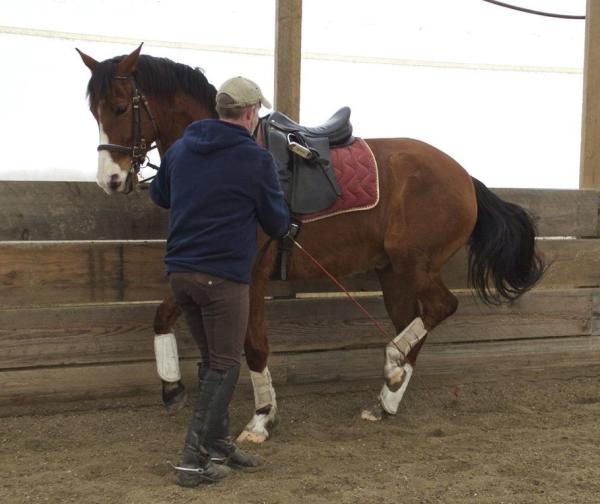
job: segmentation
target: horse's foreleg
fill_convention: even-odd
[[[265,305],[264,298],[266,283],[257,280],[250,286],[250,312],[248,328],[245,343],[245,353],[254,393],[255,411],[252,418],[238,437],[237,442],[248,442],[261,443],[268,439],[277,421],[277,407],[276,396],[267,364],[269,349],[265,325]]]
[[[163,300],[156,310],[154,325],[155,334],[154,343],[157,371],[162,382],[162,400],[167,411],[170,415],[185,406],[187,395],[181,379],[176,339],[173,328],[176,321],[181,314],[181,310],[171,294]]]
[[[388,414],[395,415],[397,411],[413,373],[417,355],[427,335],[422,319],[418,316],[403,330],[387,344],[385,353],[384,374],[385,381],[379,396],[379,401],[382,409]]]
[[[416,359],[428,333],[440,323],[456,311],[458,304],[456,297],[452,294],[442,282],[438,272],[417,271],[413,278],[414,282],[407,283],[414,291],[420,307],[415,317],[386,347],[384,370],[385,381],[379,397],[381,407],[385,413],[395,415],[405,392],[413,371]],[[394,314],[394,309],[387,308]]]
[[[372,409],[362,411],[362,418],[373,421],[381,419],[381,410],[389,414],[395,414],[412,375],[417,355],[425,336],[422,332],[416,293],[413,287],[413,278],[407,274],[401,274],[393,270],[392,264],[383,269],[377,270],[378,276],[382,289],[386,310],[393,323],[398,335],[389,342],[386,347],[384,370],[385,383],[379,396],[379,404]]]
[[[278,414],[275,391],[272,382],[271,375],[267,366],[261,372],[250,370],[251,380],[253,388],[255,401],[255,410],[254,415],[237,438],[237,442],[246,442],[261,443],[265,441],[269,438],[276,423]]]
[[[384,368],[384,384],[379,396],[379,403],[383,412],[392,415],[396,413],[412,376],[417,357],[429,331],[454,312],[457,306],[457,300],[441,281],[438,274],[416,270],[408,260],[394,271],[391,265],[382,270],[378,270],[378,275],[382,288],[386,309],[398,333],[386,346]],[[366,409],[361,416],[368,420],[379,420],[381,415]]]

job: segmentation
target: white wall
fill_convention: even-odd
[[[427,141],[451,154],[473,174],[490,186],[525,187],[577,187],[579,172],[584,22],[544,18],[510,11],[476,0],[352,0],[304,0],[301,121],[311,125],[324,121],[339,106],[350,105],[356,134],[363,136],[408,136]],[[0,3],[0,25],[125,38],[137,41],[166,40],[218,50],[173,49],[146,42],[144,52],[204,68],[210,81],[217,86],[231,75],[242,74],[259,81],[266,95],[272,96],[273,82],[274,1],[124,0],[24,0]],[[0,50],[3,68],[0,83],[0,144],[2,155],[0,179],[61,180],[94,180],[98,132],[84,97],[89,74],[73,48],[78,47],[99,60],[132,51],[135,45],[17,35],[0,31]],[[584,15],[585,0],[523,0],[519,3],[532,8]],[[256,54],[240,54],[236,47]],[[213,46],[228,46],[227,53]]]

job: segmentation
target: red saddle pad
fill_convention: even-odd
[[[371,209],[377,205],[379,200],[379,186],[377,166],[376,161],[371,150],[365,141],[357,137],[350,145],[332,148],[330,152],[332,162],[341,191],[341,195],[332,206],[323,211],[309,214],[304,214],[297,216],[303,223],[310,222],[345,213]]]

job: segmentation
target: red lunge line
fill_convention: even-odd
[[[380,323],[369,313],[367,309],[362,306],[349,292],[332,274],[328,271],[306,250],[296,241],[292,238],[290,238],[295,246],[297,246],[319,269],[324,272],[331,281],[346,294],[351,301],[365,314],[376,327],[385,337],[389,338],[390,336]]]

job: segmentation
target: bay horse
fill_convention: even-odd
[[[387,312],[398,334],[386,347],[384,362],[384,383],[379,399],[382,411],[364,415],[368,419],[379,419],[381,413],[395,414],[411,376],[419,352],[428,333],[457,310],[458,300],[442,282],[441,269],[460,248],[469,247],[469,283],[484,302],[489,304],[515,300],[534,285],[543,275],[545,264],[535,245],[535,225],[524,208],[500,199],[482,183],[472,177],[452,158],[431,145],[409,138],[366,139],[376,160],[380,187],[380,202],[370,210],[342,214],[305,224],[301,234],[302,246],[314,253],[321,265],[337,277],[375,269],[380,283]],[[131,53],[100,62],[79,51],[84,63],[92,72],[87,88],[90,109],[99,126],[98,184],[109,194],[131,191],[137,182],[137,172],[151,144],[155,141],[162,155],[192,121],[215,117],[215,89],[200,70],[165,59],[140,54],[141,46]],[[245,344],[245,354],[254,389],[255,413],[238,440],[261,442],[267,439],[278,413],[275,393],[267,365],[269,346],[265,329],[265,295],[267,282],[275,267],[276,251],[271,246],[255,268],[250,289],[251,310]],[[166,297],[157,309],[154,325],[155,335],[171,335],[180,310],[172,297]],[[304,255],[297,253],[291,256],[288,277],[290,281],[323,277],[322,272]],[[181,403],[184,388],[178,379],[172,383],[163,381],[163,398],[169,399],[171,408]],[[259,230],[259,247],[266,242],[266,236]]]

